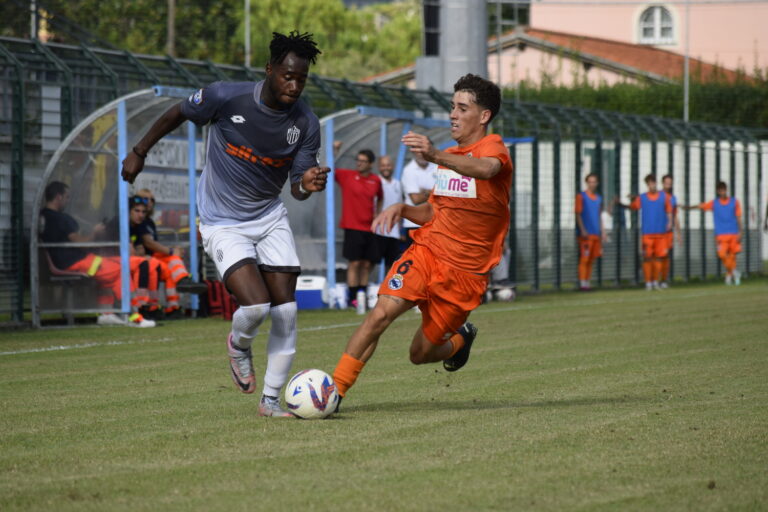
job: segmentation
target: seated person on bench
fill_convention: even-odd
[[[184,255],[183,248],[166,246],[158,241],[157,229],[153,218],[155,203],[154,194],[148,188],[137,191],[136,200],[144,199],[146,206],[146,216],[144,221],[138,225],[131,221],[131,237],[134,244],[143,246],[145,254],[158,261],[161,274],[160,279],[165,283],[166,305],[164,313],[166,318],[176,318],[181,316],[181,312],[178,293],[190,293],[197,294],[207,292],[206,284],[193,282],[182,259]]]
[[[112,307],[115,299],[121,300],[120,257],[103,257],[79,247],[51,247],[47,249],[51,262],[57,269],[70,272],[80,272],[93,278],[100,284],[99,304],[105,307]],[[40,238],[45,243],[79,243],[92,241],[104,231],[104,224],[97,224],[90,235],[84,235],[79,232],[78,222],[70,215],[64,212],[70,197],[68,185],[55,180],[46,186],[45,193],[45,206],[41,211]],[[126,320],[113,313],[103,313],[97,318],[98,325],[128,325],[138,327],[155,327],[155,322],[144,319],[137,309],[148,301],[151,275],[149,263],[144,257],[130,257],[130,269],[133,313]]]

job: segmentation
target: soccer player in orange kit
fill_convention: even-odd
[[[667,233],[672,227],[672,207],[670,197],[666,192],[657,190],[657,182],[655,176],[649,174],[644,179],[649,191],[638,196],[633,196],[631,204],[621,206],[641,211],[641,222],[643,257],[643,270],[646,288],[648,290],[657,290],[661,289],[659,282],[663,268],[662,263],[668,252]]]
[[[404,144],[428,161],[439,164],[436,183],[428,201],[417,206],[409,206],[401,203],[390,206],[374,219],[373,230],[387,231],[403,217],[423,226],[412,233],[414,243],[391,267],[379,290],[379,301],[350,339],[333,375],[340,396],[344,397],[375,350],[380,336],[396,318],[416,305],[422,312],[422,322],[410,345],[410,360],[414,365],[442,361],[446,371],[457,371],[467,362],[477,329],[466,321],[470,313],[480,304],[485,291],[489,272],[500,260],[505,235],[509,225],[509,208],[512,168],[509,152],[499,135],[487,135],[488,126],[501,107],[500,89],[492,82],[468,73],[455,83],[450,115],[450,135],[459,144],[444,151],[437,150],[426,136],[410,132],[401,138]]]
[[[726,269],[725,284],[730,284],[741,285],[741,274],[737,268],[737,254],[741,252],[742,212],[740,202],[733,197],[728,197],[728,189],[725,182],[721,181],[716,184],[717,198],[698,205],[682,207],[687,210],[698,209],[706,211],[712,211],[714,216],[715,234],[718,255]]]
[[[674,248],[675,238],[679,244],[683,243],[682,242],[680,223],[678,213],[678,202],[676,197],[673,193],[673,177],[670,175],[665,175],[662,179],[662,187],[665,194],[669,196],[672,209],[672,225],[666,234],[667,248],[667,255],[662,261],[662,266],[660,280],[660,287],[663,289],[668,288],[669,284],[670,261],[672,258],[672,252]]]
[[[602,210],[602,198],[597,192],[599,178],[597,174],[591,173],[584,178],[588,188],[575,196],[575,211],[578,229],[577,234],[579,253],[578,275],[579,281],[579,290],[584,291],[590,290],[590,279],[594,262],[597,258],[602,256],[602,243],[607,239],[601,216]]]

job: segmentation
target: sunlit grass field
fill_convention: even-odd
[[[330,510],[334,511],[381,510],[768,510],[768,281],[755,279],[738,288],[715,285],[680,286],[660,293],[631,290],[522,296],[517,302],[484,305],[471,316],[480,331],[468,365],[456,374],[446,374],[439,365],[413,366],[408,361],[408,343],[421,318],[409,312],[384,335],[376,354],[344,401],[342,413],[322,421],[279,420],[256,417],[258,396],[237,393],[228,375],[224,341],[229,324],[219,319],[172,321],[154,329],[80,327],[37,331],[7,331],[0,334],[0,510]],[[299,344],[294,370],[315,367],[331,372],[360,316],[338,312],[301,312]],[[257,373],[263,370],[263,357],[257,349]],[[260,334],[256,345],[263,348],[265,336]]]

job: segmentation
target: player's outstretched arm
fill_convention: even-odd
[[[614,206],[615,206],[628,209],[633,209],[633,204],[638,196],[634,194],[631,194],[627,197],[630,199],[630,203],[626,204],[621,202],[618,195],[614,196],[614,201],[613,199]]]
[[[300,181],[291,184],[291,192],[294,198],[301,201],[306,199],[314,192],[319,192],[324,190],[326,186],[328,173],[331,171],[328,167],[311,167],[304,172]]]
[[[403,203],[398,203],[388,207],[375,217],[372,223],[371,228],[374,233],[384,234],[390,231],[394,225],[404,218],[409,220],[419,225],[423,225],[431,220],[433,215],[432,205],[428,203],[424,203],[417,206],[410,206]]]
[[[122,162],[122,178],[129,183],[133,183],[135,179],[144,167],[144,161],[148,152],[160,139],[177,128],[187,119],[181,112],[181,102],[169,108],[149,129],[149,130],[139,142],[135,145]]]
[[[407,146],[415,153],[419,153],[428,161],[453,170],[462,175],[479,179],[491,179],[500,171],[502,166],[501,161],[496,158],[490,157],[475,158],[467,156],[448,153],[437,149],[432,144],[429,138],[423,135],[412,132],[409,132],[401,138],[401,142]]]

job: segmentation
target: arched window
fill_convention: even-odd
[[[639,21],[639,42],[642,44],[669,44],[674,43],[674,30],[672,16],[667,8],[660,6],[651,6],[644,10],[641,15]]]

